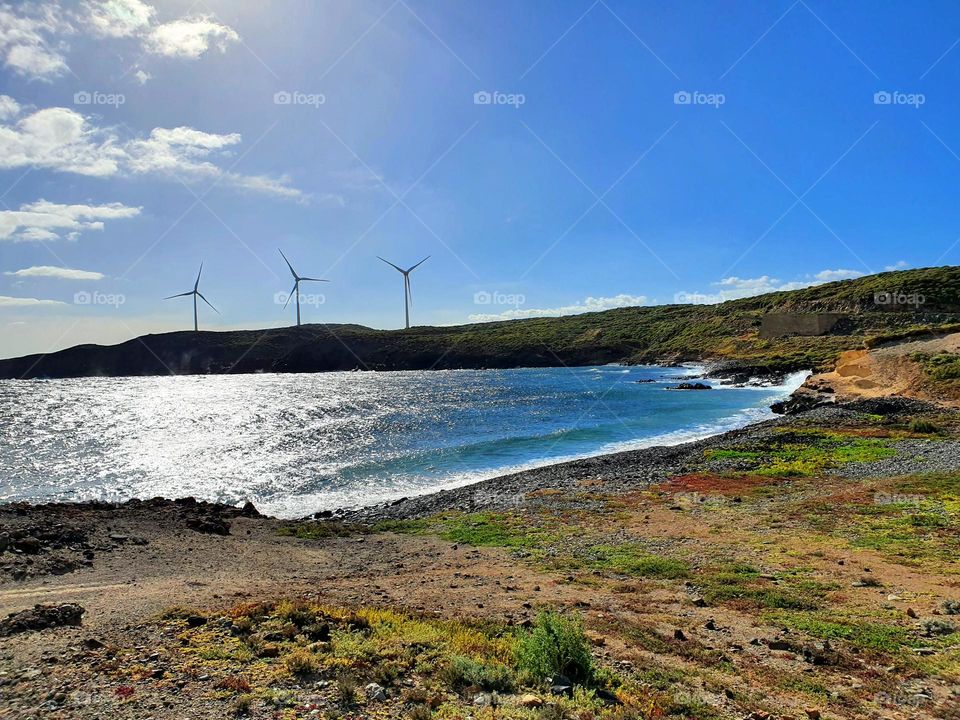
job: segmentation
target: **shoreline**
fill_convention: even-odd
[[[674,371],[677,375],[660,378],[661,384],[688,378],[714,380],[714,391],[719,392],[733,388],[751,388],[738,400],[720,400],[722,408],[731,402],[735,405],[706,418],[681,425],[678,417],[672,430],[669,424],[628,440],[611,437],[592,443],[594,447],[556,447],[557,455],[550,457],[548,452],[554,449],[547,438],[537,454],[528,452],[529,457],[502,458],[503,466],[486,469],[478,462],[474,468],[453,468],[434,480],[425,475],[421,487],[396,487],[387,492],[362,492],[365,486],[359,486],[356,492],[338,491],[335,487],[327,499],[323,490],[312,491],[301,497],[280,494],[260,497],[239,492],[212,494],[195,490],[197,499],[230,505],[251,501],[266,512],[279,518],[296,519],[324,512],[347,512],[464,487],[506,476],[603,456],[662,446],[671,446],[701,440],[774,418],[769,409],[772,403],[785,399],[799,387],[808,371],[786,375],[776,374],[761,376],[751,372],[749,377],[732,379],[724,374],[719,384],[712,376],[713,366],[698,363],[668,366],[667,371]],[[174,500],[182,495],[167,494],[172,488],[156,483],[153,489],[147,484],[125,496],[122,492],[110,493],[108,488],[79,489],[64,496],[44,497],[43,493],[13,492],[0,503],[28,502],[35,505],[84,503],[92,501],[119,504],[137,498],[144,500],[158,496]],[[608,366],[586,366],[584,370],[602,370]],[[664,370],[664,366],[649,366],[649,371]],[[616,365],[625,370],[630,366]]]
[[[492,696],[448,673],[461,653],[454,644],[478,629],[500,642],[524,638],[548,611],[581,623],[608,702],[634,707],[710,709],[718,720],[784,716],[867,720],[892,681],[910,700],[890,720],[934,720],[955,701],[957,649],[953,617],[958,598],[955,496],[960,469],[960,412],[905,399],[880,399],[824,407],[759,423],[695,442],[630,451],[549,466],[357,513],[321,519],[279,520],[245,509],[187,499],[42,505],[0,504],[0,671],[6,707],[18,718],[44,713],[63,720],[244,717],[270,720],[284,707],[322,710],[324,717],[409,718],[411,697],[435,698],[448,717],[465,717]],[[520,680],[501,694],[505,719],[536,720],[518,702],[556,704],[552,686]],[[917,662],[926,672],[923,693],[911,686]],[[814,680],[824,691],[805,692],[804,680]],[[491,655],[489,662],[511,662],[509,654]],[[340,691],[374,686],[368,694]],[[843,706],[828,699],[844,692]]]

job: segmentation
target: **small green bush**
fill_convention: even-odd
[[[941,432],[941,428],[934,423],[927,420],[917,419],[912,421],[909,427],[911,432],[922,434],[935,434]]]
[[[442,676],[445,683],[452,688],[457,690],[467,687],[476,686],[488,691],[509,692],[514,688],[514,679],[512,671],[504,665],[493,663],[486,663],[462,656],[453,656],[444,668]]]
[[[576,684],[589,685],[594,679],[593,661],[581,622],[577,619],[567,618],[550,611],[540,613],[533,628],[519,639],[516,650],[517,669],[538,680],[562,674]]]

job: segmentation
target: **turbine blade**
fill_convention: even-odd
[[[330,282],[330,280],[307,277],[302,277],[298,280],[305,281]]]
[[[199,283],[201,276],[203,267],[203,263],[201,262],[200,268],[198,274],[195,284],[194,288],[195,292],[198,289]]]
[[[220,312],[204,297],[201,293],[197,292],[197,296],[199,297],[218,314],[220,314]]]
[[[290,301],[298,291],[298,282],[295,282],[294,287],[288,295],[287,299],[283,307],[286,308]]]
[[[411,307],[413,306],[412,287],[409,275],[405,275],[405,284],[407,296],[409,303]]]
[[[428,256],[410,268],[406,271],[407,273],[411,272],[422,264],[432,256]]]
[[[282,251],[278,249],[278,250],[288,266],[292,274],[295,279],[299,279],[289,260],[286,257]]]
[[[193,295],[193,291],[188,292],[162,298],[165,300],[181,297]]]
[[[402,273],[406,272],[401,268],[389,261],[379,256],[377,256],[380,260],[389,265],[398,271]]]

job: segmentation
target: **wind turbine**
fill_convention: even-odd
[[[297,323],[298,328],[301,324],[300,299],[299,287],[300,281],[330,282],[327,280],[299,276],[294,269],[291,264],[282,251],[278,250],[285,261],[295,281],[292,294],[296,295]],[[289,304],[290,296],[288,296],[284,305],[284,309]]]
[[[197,298],[201,299],[216,312],[220,314],[218,310],[199,292],[198,288],[203,266],[202,262],[200,268],[193,290],[191,291],[164,298],[166,300],[193,295],[194,315],[194,328],[195,332],[198,331],[198,321]]]
[[[404,292],[405,314],[405,323],[406,329],[410,329],[409,307],[412,302],[412,295],[410,279],[410,273],[426,261],[431,256],[428,256],[413,266],[405,270],[379,256],[377,258],[391,266],[398,271],[404,276]]]

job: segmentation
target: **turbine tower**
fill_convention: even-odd
[[[301,324],[300,297],[299,288],[300,281],[330,282],[328,280],[306,277],[302,277],[298,275],[282,251],[278,250],[285,261],[295,281],[292,294],[296,296],[297,324],[298,328]],[[289,303],[290,296],[288,296],[284,306],[284,310]]]
[[[391,266],[402,274],[404,278],[404,294],[405,316],[405,325],[406,329],[410,329],[410,320],[409,307],[412,302],[412,293],[410,279],[410,273],[431,257],[428,256],[416,264],[406,270],[378,256],[380,260]]]
[[[198,287],[203,267],[203,263],[201,263],[197,278],[193,290],[191,291],[164,298],[164,300],[193,295],[194,317],[194,331],[198,332],[198,318],[197,297],[201,299],[216,312],[220,314],[218,310],[199,292]]]

